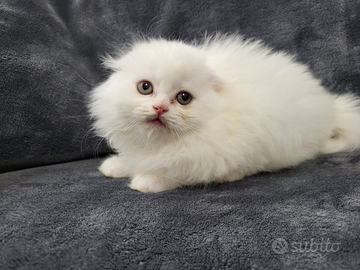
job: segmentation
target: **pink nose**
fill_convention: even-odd
[[[167,112],[168,110],[168,108],[166,106],[162,105],[155,105],[157,106],[153,106],[153,108],[155,111],[159,116]]]

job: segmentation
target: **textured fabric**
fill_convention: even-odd
[[[223,269],[360,269],[360,161],[358,153],[323,156],[295,168],[272,174],[266,173],[247,178],[242,181],[203,188],[183,188],[156,194],[144,194],[127,188],[128,179],[110,179],[103,176],[96,170],[97,160],[87,160],[24,170],[0,175],[0,269]]]
[[[44,164],[49,164],[83,158],[108,153],[108,148],[103,145],[98,145],[98,141],[90,131],[90,123],[86,106],[86,95],[93,85],[100,81],[96,66],[97,52],[87,52],[91,46],[91,42],[85,47],[83,38],[78,39],[77,35],[70,30],[72,26],[66,23],[67,14],[61,14],[61,9],[69,5],[60,0],[58,5],[52,5],[50,1],[3,1],[0,5],[0,52],[1,56],[0,73],[0,173],[6,171]]]
[[[183,188],[157,194],[143,194],[127,188],[128,179],[107,179],[96,170],[99,160],[85,160],[22,170],[0,174],[0,269],[104,269],[108,268],[127,269],[360,269],[360,151],[348,154],[344,153],[322,156],[293,168],[272,174],[264,173],[234,183],[201,188]],[[91,133],[86,107],[86,97],[91,88],[109,75],[100,65],[99,56],[115,50],[138,32],[174,38],[189,39],[202,36],[205,31],[237,32],[249,38],[260,38],[276,50],[284,50],[295,55],[300,62],[308,64],[313,73],[334,93],[352,92],[360,95],[360,1],[319,0],[267,1],[260,0],[222,1],[213,0],[191,1],[170,0],[146,1],[117,1],[29,0],[23,1],[1,0],[0,8],[0,172],[74,160],[108,153],[109,149]]]

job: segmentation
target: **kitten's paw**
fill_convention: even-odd
[[[128,173],[126,169],[123,166],[120,157],[116,156],[112,156],[108,158],[99,166],[101,167],[98,168],[100,172],[102,172],[105,176],[110,177],[117,178],[124,177],[128,177]]]
[[[151,193],[156,193],[176,188],[179,186],[171,183],[170,183],[164,179],[158,177],[151,174],[143,174],[135,176],[132,180],[130,184],[130,188],[136,190],[146,193],[150,192]]]

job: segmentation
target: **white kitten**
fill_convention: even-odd
[[[337,96],[328,93],[309,72],[306,66],[294,62],[291,57],[283,53],[274,53],[257,42],[244,42],[240,36],[217,36],[205,39],[202,43],[187,44],[180,41],[169,41],[162,39],[152,39],[135,42],[130,51],[115,58],[108,58],[104,63],[114,71],[110,78],[94,90],[91,95],[90,111],[95,120],[95,127],[101,137],[105,137],[118,154],[105,160],[99,168],[107,177],[131,177],[130,188],[144,192],[159,192],[185,185],[206,184],[213,182],[231,182],[261,171],[272,171],[296,165],[321,153],[354,150],[360,146],[360,118],[359,99],[349,94]]]

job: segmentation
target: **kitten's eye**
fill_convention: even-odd
[[[179,92],[176,97],[176,100],[182,105],[186,105],[190,103],[192,99],[192,97],[189,93],[185,92]]]
[[[137,88],[140,93],[144,95],[148,95],[153,93],[153,87],[150,82],[146,81],[142,81],[138,84]]]

